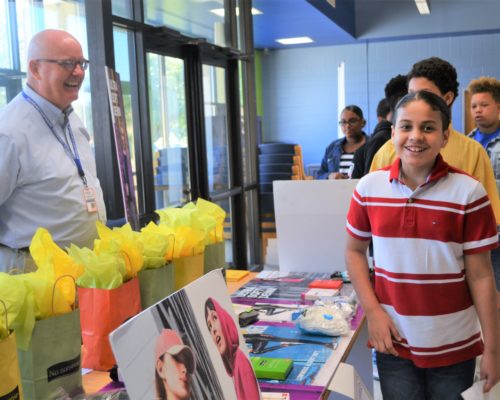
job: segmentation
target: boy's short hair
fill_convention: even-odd
[[[384,89],[385,97],[389,104],[391,111],[394,112],[396,104],[400,99],[402,97],[408,92],[407,85],[407,76],[399,74],[391,79],[389,81],[386,85]]]
[[[450,109],[446,103],[443,98],[433,93],[428,91],[424,90],[410,93],[401,98],[397,104],[393,116],[393,124],[394,126],[397,119],[398,109],[405,107],[408,103],[419,100],[423,100],[427,104],[435,111],[437,111],[441,114],[442,126],[443,131],[448,129],[451,119],[451,113]]]
[[[386,119],[391,110],[388,102],[385,98],[379,101],[376,112],[377,112],[377,117],[382,117],[380,118]]]
[[[471,81],[468,86],[467,90],[472,94],[483,93],[490,93],[492,96],[495,102],[500,103],[500,81],[495,78],[491,77],[481,77]]]
[[[414,64],[407,76],[407,83],[413,78],[417,78],[421,77],[433,82],[439,89],[443,95],[450,91],[453,93],[454,97],[450,107],[458,96],[458,89],[459,83],[457,79],[457,74],[456,70],[449,62],[437,57],[433,57],[419,61]]]

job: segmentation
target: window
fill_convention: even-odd
[[[171,0],[165,1],[149,0],[145,0],[144,4],[145,22],[152,25],[159,26],[166,26],[178,31],[187,36],[206,39],[208,42],[222,46],[226,46],[228,41],[226,38],[224,9],[226,0],[202,1],[196,0]]]
[[[210,196],[229,189],[230,185],[229,178],[227,124],[227,114],[225,74],[226,70],[221,67],[216,67],[207,65],[203,65],[203,84],[205,127],[206,147],[208,170],[208,179]]]
[[[160,55],[152,53],[147,53],[148,88],[149,98],[149,113],[155,186],[155,199],[156,209],[178,205],[190,201],[190,185],[186,112],[184,72],[184,63],[182,59]]]

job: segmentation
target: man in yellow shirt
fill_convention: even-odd
[[[441,150],[441,154],[447,163],[466,172],[474,177],[482,183],[488,193],[495,215],[496,223],[500,226],[500,200],[492,167],[487,153],[480,144],[455,130],[450,126],[450,133],[447,146]],[[430,91],[442,97],[450,108],[458,95],[458,84],[456,70],[449,62],[436,57],[432,57],[415,63],[407,76],[408,88],[409,93],[424,90]],[[371,171],[390,165],[396,156],[392,141],[387,141],[375,155],[371,165]]]

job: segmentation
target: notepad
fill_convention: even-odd
[[[250,271],[246,270],[229,270],[229,269],[225,271],[226,277],[226,281],[229,282],[236,282],[242,279],[248,275]]]
[[[339,294],[339,290],[337,289],[312,288],[311,288],[301,294],[301,298],[304,300],[308,300],[312,301],[317,300],[322,298],[331,297],[337,296]]]
[[[329,279],[325,280],[318,279],[313,281],[308,285],[310,288],[314,288],[335,289],[339,289],[341,288],[343,284],[342,280],[333,280]]]
[[[251,362],[256,375],[258,379],[271,379],[284,380],[290,372],[293,366],[293,360],[286,358],[276,358],[256,357],[252,357]]]

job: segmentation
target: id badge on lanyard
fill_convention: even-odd
[[[84,201],[86,208],[89,213],[94,213],[98,211],[97,202],[97,197],[95,189],[92,187],[85,186],[83,189],[83,193]]]

